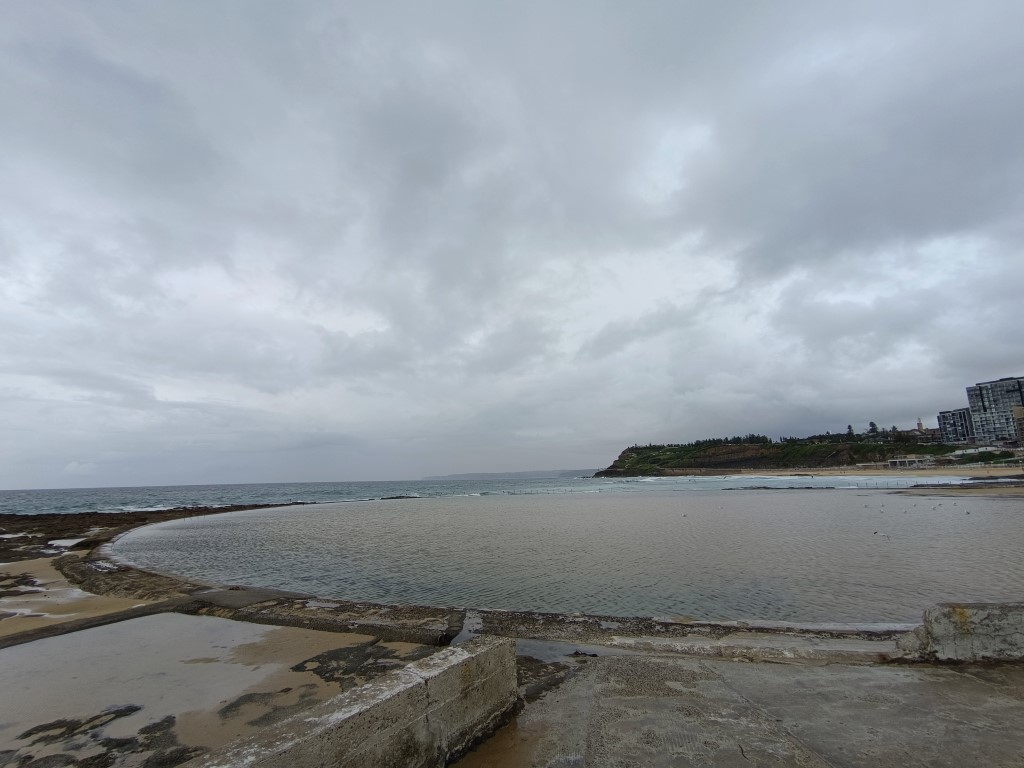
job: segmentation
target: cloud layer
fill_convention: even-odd
[[[102,0],[85,5],[39,2],[9,10],[0,31],[0,369],[0,487],[397,478],[439,473],[606,465],[626,444],[740,433],[796,434],[874,422],[901,425],[963,403],[966,384],[1024,371],[1020,302],[1024,289],[1024,5],[1006,2],[861,3],[843,8],[789,1],[739,9],[699,3],[354,3],[168,3],[131,6]]]

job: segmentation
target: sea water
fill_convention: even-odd
[[[674,478],[648,482],[586,480],[459,486],[459,493],[426,495],[421,484],[408,489],[419,498],[339,502],[184,519],[138,529],[116,542],[113,554],[139,566],[208,581],[277,587],[323,597],[394,603],[594,614],[822,622],[916,622],[924,608],[939,601],[1019,600],[1024,592],[1024,501],[1011,497],[902,495],[881,489],[892,480],[833,478]]]
[[[10,490],[0,490],[0,513],[21,514],[154,511],[180,507],[267,504],[346,502],[384,499],[395,496],[438,497],[572,493],[614,490],[621,492],[645,492],[657,486],[690,491],[755,485],[780,488],[792,486],[888,488],[908,487],[916,482],[957,482],[958,477],[916,478],[912,476],[890,477],[835,477],[806,475],[785,477],[740,475],[687,478],[637,478],[617,479],[582,477],[495,480],[466,478],[410,481],[283,483]]]

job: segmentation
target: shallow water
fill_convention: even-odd
[[[934,602],[1020,599],[1024,591],[1024,504],[1020,498],[965,498],[905,496],[871,490],[676,491],[668,486],[644,492],[419,499],[336,504],[245,512],[175,521],[141,529],[115,543],[115,555],[141,566],[213,581],[278,587],[329,597],[386,602],[622,615],[688,616],[709,619],[758,619],[822,622],[914,621]]]

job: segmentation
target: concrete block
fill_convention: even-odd
[[[925,655],[938,660],[958,661],[1017,660],[1024,659],[1024,603],[944,603],[925,610],[923,627],[926,634]]]
[[[509,639],[481,636],[459,647],[446,649],[342,695],[262,732],[259,736],[186,763],[189,768],[303,768],[317,766],[344,768],[439,768],[495,729],[517,704],[514,642]]]
[[[452,648],[409,665],[410,670],[422,677],[426,686],[428,702],[427,721],[444,755],[457,755],[467,750],[480,736],[482,731],[492,731],[504,716],[516,705],[518,698],[515,663],[515,645],[512,639],[482,637],[471,640],[457,648]],[[454,663],[459,654],[465,655],[465,661]],[[445,656],[452,653],[452,662]]]
[[[920,625],[907,632],[896,640],[896,646],[897,650],[906,656],[915,657],[926,653],[928,649],[930,640],[928,633],[924,626]]]

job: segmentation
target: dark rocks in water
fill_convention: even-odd
[[[16,534],[12,538],[0,539],[0,561],[5,562],[32,559],[52,554],[47,547],[48,541],[59,538],[83,538],[83,541],[68,548],[79,550],[100,544],[129,529],[147,524],[183,518],[247,510],[303,505],[316,502],[288,502],[284,503],[242,504],[218,506],[187,506],[155,511],[116,512],[51,513],[27,515],[6,513],[0,514],[0,534]]]
[[[411,495],[396,495],[394,496],[390,496],[382,497],[378,500],[394,500],[415,499],[422,497]]]
[[[783,490],[835,490],[836,486],[747,486],[733,487],[720,489],[725,491],[748,490],[766,491]]]
[[[27,594],[39,593],[44,591],[33,576],[27,573],[0,573],[0,598],[7,597],[23,596]]]

